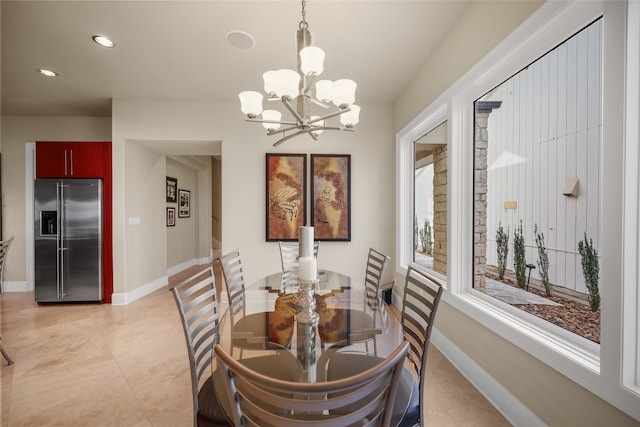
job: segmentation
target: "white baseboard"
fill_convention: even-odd
[[[547,425],[497,381],[440,332],[434,328],[431,337],[431,342],[474,387],[508,420],[512,425],[534,427]]]
[[[32,283],[31,285],[25,281],[3,281],[3,288],[4,292],[25,292],[34,291],[34,286]]]
[[[142,286],[136,288],[129,292],[125,293],[112,293],[112,305],[127,305],[167,285],[168,283],[168,276],[166,275],[160,278],[146,284]]]
[[[112,293],[112,305],[126,305],[143,297],[167,285],[168,283],[168,277],[178,273],[186,269],[195,265],[210,264],[213,260],[213,258],[204,257],[202,258],[195,258],[171,267],[167,269],[166,275],[165,275],[142,286],[136,288],[129,292],[123,293]]]

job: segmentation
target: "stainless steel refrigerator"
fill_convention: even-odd
[[[71,302],[98,302],[103,300],[102,273],[102,181],[98,179],[36,179],[34,188],[35,208],[34,216],[35,224],[35,298],[37,303]]]

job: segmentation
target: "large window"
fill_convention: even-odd
[[[602,120],[601,95],[602,20],[600,18],[475,101],[474,224],[474,284],[477,289],[593,341],[600,343],[600,320],[599,265],[602,254],[599,246],[600,236]]]
[[[635,418],[640,420],[640,285],[638,263],[640,259],[640,173],[639,169],[640,101],[640,4],[636,2],[574,2],[546,2],[531,18],[451,86],[397,135],[397,274],[405,274],[408,263],[414,260],[414,227],[415,141],[446,120],[447,124],[447,275],[443,302]],[[498,273],[497,230],[502,226],[509,238],[506,268],[514,289],[519,290],[514,263],[514,232],[522,224],[525,268],[525,290],[547,299],[540,265],[536,230],[542,235],[548,259],[547,271],[551,293],[588,307],[590,294],[582,267],[580,244],[586,238],[599,264],[599,286],[601,305],[600,337],[560,326],[517,304],[505,302],[486,293],[486,279],[494,280]],[[478,194],[477,167],[486,171],[486,194]],[[476,135],[486,139],[486,160],[476,156]],[[470,365],[467,374],[473,376],[478,367]],[[485,203],[485,214],[475,211]],[[480,123],[478,112],[486,116]]]

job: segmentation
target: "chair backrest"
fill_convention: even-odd
[[[368,255],[365,276],[365,282],[367,297],[379,297],[382,278],[385,269],[390,259],[390,257],[370,247]]]
[[[220,321],[216,296],[215,278],[212,266],[204,270],[190,277],[174,287],[171,291],[178,307],[184,330],[188,351],[191,375],[195,423],[197,426],[197,415],[199,411],[198,402],[198,392],[211,373],[211,359],[214,344],[218,343],[219,335],[218,325]]]
[[[299,242],[286,242],[280,241],[279,244],[281,259],[281,265],[283,271],[292,270],[296,270],[296,272],[298,268],[299,246]],[[314,241],[313,251],[314,253],[314,257],[317,258],[318,254],[319,245],[319,241]]]
[[[367,420],[371,426],[390,426],[393,405],[397,391],[404,361],[410,345],[405,341],[388,357],[372,368],[349,377],[331,381],[313,383],[278,380],[254,371],[235,360],[218,344],[214,348],[218,363],[222,371],[234,425],[291,427],[307,425],[334,427],[349,426]]]
[[[409,358],[419,378],[420,408],[420,418],[422,424],[424,419],[423,412],[423,394],[425,379],[428,348],[437,310],[443,291],[443,287],[440,281],[425,271],[416,264],[410,263],[406,275],[401,315],[404,338],[410,343]]]
[[[14,238],[12,235],[9,239],[0,242],[0,294],[4,294],[4,267],[9,248]]]
[[[220,261],[224,279],[226,284],[229,301],[230,316],[234,317],[241,312],[244,313],[245,305],[245,284],[241,259],[239,251],[237,249],[229,253],[220,257]]]

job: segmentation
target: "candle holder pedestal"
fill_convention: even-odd
[[[308,281],[298,279],[299,286],[298,303],[302,310],[296,315],[295,320],[300,323],[311,324],[316,324],[319,320],[319,315],[315,310],[316,306],[315,293],[315,288],[319,281],[318,280]]]

